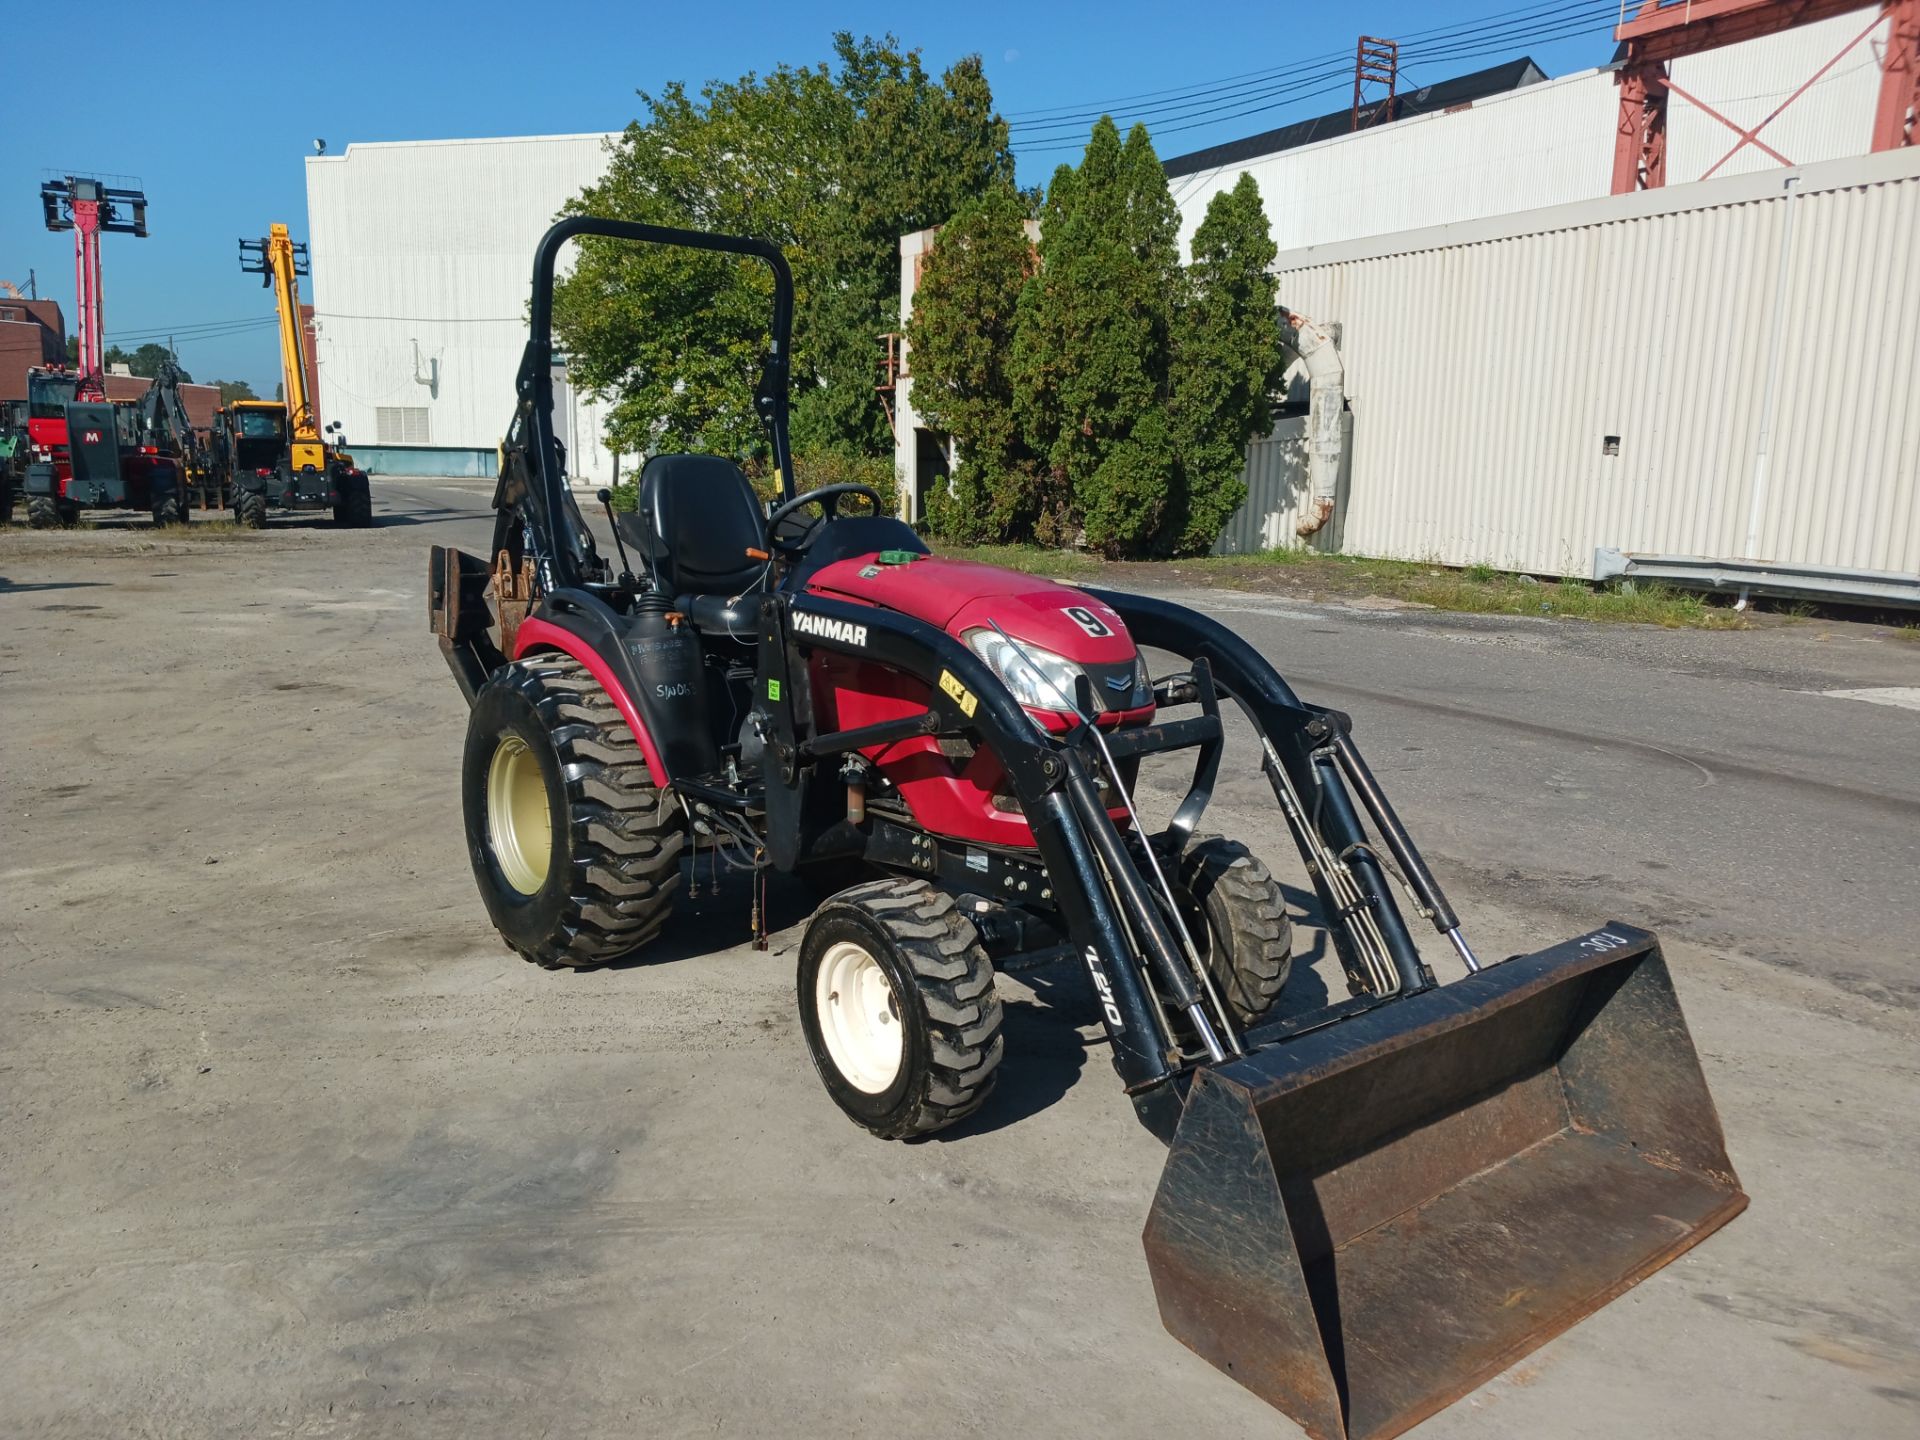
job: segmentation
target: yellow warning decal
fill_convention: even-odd
[[[940,689],[951,698],[965,715],[971,718],[975,713],[977,706],[977,698],[949,671],[943,670],[939,680]]]

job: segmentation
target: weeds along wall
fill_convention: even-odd
[[[1920,146],[1291,251],[1278,257],[1281,305],[1337,327],[1352,421],[1350,470],[1341,499],[1338,544],[1348,552],[1589,577],[1596,549],[1920,573]]]

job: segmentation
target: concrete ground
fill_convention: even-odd
[[[422,585],[429,541],[485,547],[484,489],[415,481],[381,485],[375,532],[289,523],[223,540],[183,540],[136,525],[63,535],[0,533],[0,789],[7,813],[0,896],[0,1434],[68,1436],[1293,1436],[1295,1427],[1172,1341],[1158,1323],[1138,1236],[1165,1152],[1131,1118],[1072,972],[1003,980],[1011,1047],[994,1100],[957,1133],[917,1146],[877,1142],[842,1119],[810,1071],[790,991],[803,897],[777,888],[773,953],[749,950],[744,885],[688,896],[656,955],[602,973],[541,973],[505,951],[491,932],[464,859],[456,784],[465,708],[426,631]],[[1870,629],[1817,622],[1767,634],[1663,632],[1315,607],[1216,591],[1198,598],[1268,652],[1309,697],[1342,707],[1485,952],[1501,956],[1624,918],[1660,929],[1752,1209],[1702,1246],[1420,1428],[1421,1437],[1908,1437],[1920,1429],[1919,1155],[1920,711],[1823,693],[1920,686],[1920,647]],[[1249,760],[1231,773],[1210,817],[1304,883]]]

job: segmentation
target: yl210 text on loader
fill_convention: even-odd
[[[1656,938],[1623,923],[1492,965],[1475,958],[1445,897],[1354,744],[1346,715],[1302,701],[1262,655],[1222,624],[1178,605],[937,557],[863,485],[797,491],[786,426],[792,281],[780,250],[759,241],[576,216],[553,226],[535,252],[530,323],[486,560],[436,547],[430,565],[430,623],[471,708],[462,783],[471,864],[492,920],[511,946],[542,966],[591,966],[643,949],[666,925],[688,853],[841,885],[810,918],[799,948],[797,995],[803,1033],[827,1092],[852,1119],[885,1138],[923,1136],[969,1114],[986,1099],[1003,1052],[994,966],[1051,952],[1083,963],[1123,1090],[1171,1148],[1144,1238],[1163,1321],[1177,1338],[1322,1438],[1392,1436],[1457,1398],[1696,1243],[1746,1206]],[[767,512],[730,459],[658,454],[640,472],[637,510],[615,521],[618,567],[601,556],[569,489],[552,424],[550,304],[557,253],[573,237],[683,246],[762,262],[773,274],[773,316],[756,401],[783,496]],[[1315,891],[1351,997],[1308,1014],[1276,1019],[1272,1008],[1289,972],[1289,927],[1279,883],[1241,843],[1199,830],[1221,764],[1230,709],[1250,722],[1261,766]],[[1188,756],[1193,780],[1166,823],[1149,834],[1131,794],[1143,758]],[[1392,875],[1468,974],[1437,986],[1388,883]],[[1152,677],[1140,647],[1180,657],[1173,672]]]

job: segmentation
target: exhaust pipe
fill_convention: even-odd
[[[1447,986],[1395,997],[1267,1044],[1245,1058],[1200,1070],[1188,1097],[1143,1239],[1163,1320],[1173,1336],[1297,1421],[1316,1440],[1386,1440],[1437,1412],[1700,1241],[1747,1206],[1656,938],[1616,923],[1589,936],[1489,967]]]

